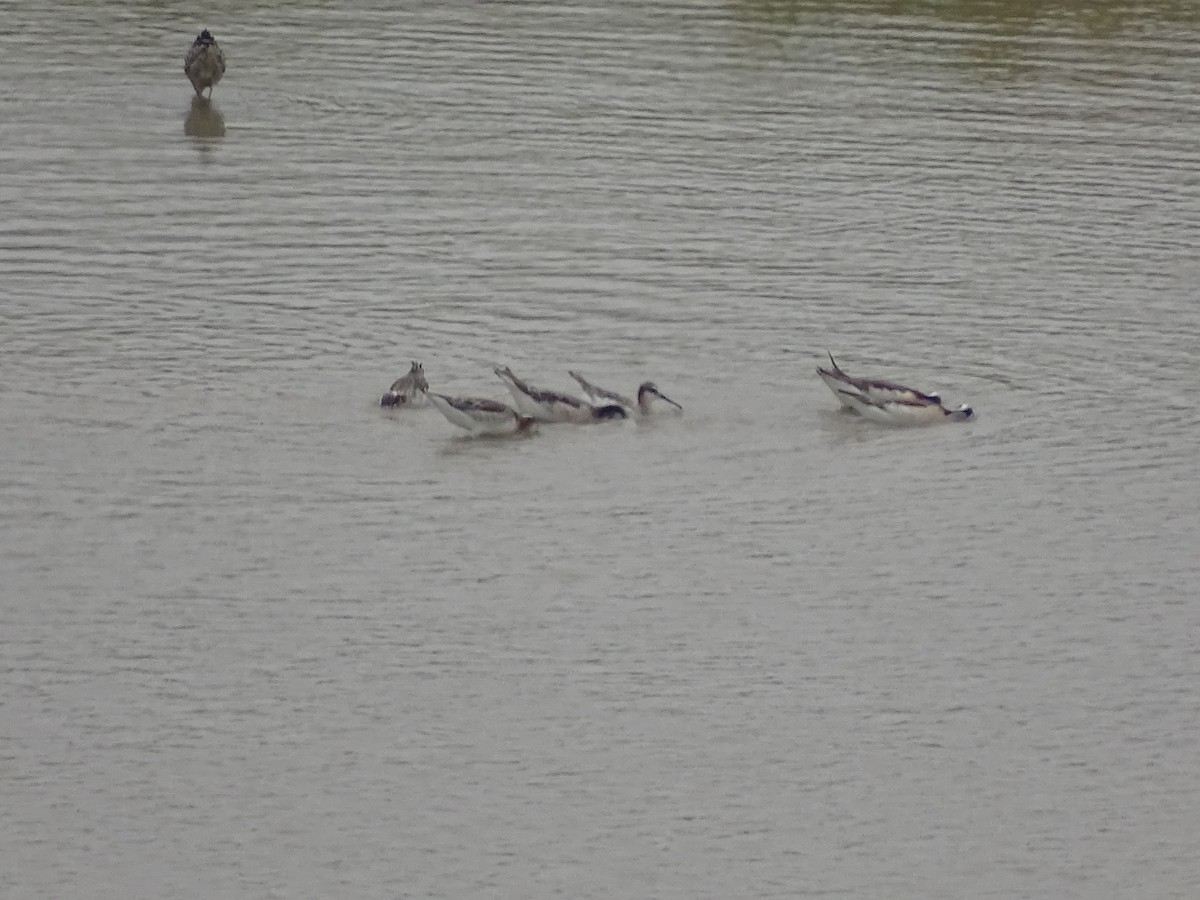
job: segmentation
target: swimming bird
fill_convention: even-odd
[[[569,369],[568,374],[579,383],[582,389],[593,403],[616,404],[627,410],[628,413],[640,417],[647,417],[653,413],[653,401],[658,398],[682,413],[682,406],[662,393],[653,382],[644,382],[638,387],[636,403],[619,394],[593,385],[577,372]]]
[[[561,422],[581,424],[627,418],[628,414],[622,406],[614,403],[595,405],[566,394],[536,389],[520,379],[507,367],[497,367],[493,370],[509,389],[519,414],[544,422]]]
[[[417,405],[416,401],[425,399],[428,395],[428,386],[423,369],[423,364],[413,361],[409,372],[394,382],[387,393],[383,395],[379,405],[387,407],[406,405]]]
[[[209,30],[204,29],[197,37],[185,55],[184,71],[194,87],[197,96],[203,96],[202,91],[207,88],[211,100],[212,90],[221,79],[226,69],[225,55]]]
[[[885,400],[873,399],[849,389],[839,391],[839,399],[848,408],[873,421],[891,425],[915,425],[949,421],[964,421],[974,416],[974,410],[966,404],[952,410],[939,403],[931,403],[905,399]]]
[[[535,433],[538,423],[532,418],[523,416],[505,404],[490,399],[472,398],[456,398],[430,392],[429,400],[449,422],[468,431],[475,436],[496,436]]]
[[[965,404],[957,409],[948,409],[942,404],[940,395],[928,393],[887,381],[852,377],[840,369],[830,353],[832,370],[817,367],[818,374],[843,406],[873,421],[896,425],[923,424],[942,421],[963,421],[974,416],[972,408]]]
[[[872,401],[887,401],[891,400],[908,401],[937,405],[941,403],[940,395],[935,393],[926,393],[901,385],[883,380],[852,377],[840,369],[830,352],[829,357],[833,370],[817,367],[817,373],[843,405],[852,408],[846,390]]]

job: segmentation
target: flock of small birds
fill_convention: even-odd
[[[664,394],[653,382],[643,382],[636,391],[636,400],[594,385],[576,371],[568,371],[588,399],[556,391],[537,388],[515,375],[507,365],[493,370],[511,394],[512,406],[490,398],[456,397],[430,391],[422,363],[413,361],[408,372],[392,384],[379,403],[386,408],[433,405],[450,423],[476,436],[530,435],[543,423],[590,424],[628,419],[643,420],[662,413],[682,414],[682,406]],[[975,414],[966,404],[953,409],[946,407],[937,393],[929,393],[882,379],[854,377],[842,371],[830,353],[830,368],[817,367],[817,373],[845,410],[871,421],[892,425],[909,425],[968,420]]]
[[[663,393],[653,382],[645,382],[638,386],[635,400],[594,385],[576,372],[569,373],[579,384],[588,399],[561,392],[537,388],[515,375],[509,367],[496,367],[493,371],[508,389],[512,399],[512,406],[489,398],[457,397],[430,391],[422,363],[413,361],[408,372],[393,383],[379,403],[384,407],[414,407],[432,405],[451,423],[476,436],[526,435],[534,433],[540,424],[553,423],[591,424],[628,419],[640,420],[656,414],[663,408],[670,407],[674,413],[682,413],[682,407]]]
[[[533,387],[505,367],[493,370],[512,394],[512,406],[489,398],[454,397],[430,391],[421,363],[413,361],[408,373],[396,380],[380,402],[383,407],[405,407],[432,404],[451,423],[475,435],[532,434],[540,423],[563,423],[586,424],[626,419],[644,419],[667,407],[678,415],[683,407],[663,394],[652,381],[640,384],[635,399],[595,386],[575,371],[569,372],[588,399]],[[866,419],[892,425],[923,424],[947,421],[963,421],[974,417],[973,409],[965,404],[952,410],[944,405],[937,393],[928,393],[885,380],[850,376],[842,370],[830,353],[830,368],[818,367],[816,372],[845,409]],[[184,71],[200,99],[207,89],[209,98],[226,71],[225,55],[208,28],[201,31],[185,54]]]

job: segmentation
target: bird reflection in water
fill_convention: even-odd
[[[193,96],[191,103],[191,107],[184,121],[184,131],[186,135],[196,139],[207,140],[223,138],[226,130],[224,118],[220,112],[209,99]]]
[[[184,123],[185,134],[195,138],[219,138],[225,136],[225,122],[222,115],[209,99],[198,97],[192,97],[191,106]]]

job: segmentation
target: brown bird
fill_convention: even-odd
[[[417,401],[426,399],[429,386],[425,376],[422,363],[413,361],[409,372],[394,382],[389,390],[381,399],[381,406],[389,407],[405,405],[418,405]]]
[[[197,96],[203,97],[203,89],[208,88],[210,100],[213,87],[221,80],[226,68],[225,57],[218,43],[206,28],[197,37],[185,56],[184,71],[193,85]]]

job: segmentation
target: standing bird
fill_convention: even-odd
[[[198,97],[203,97],[203,90],[207,88],[211,100],[212,89],[221,79],[225,71],[226,64],[224,55],[214,36],[205,28],[197,37],[185,56],[184,71],[192,84]]]

